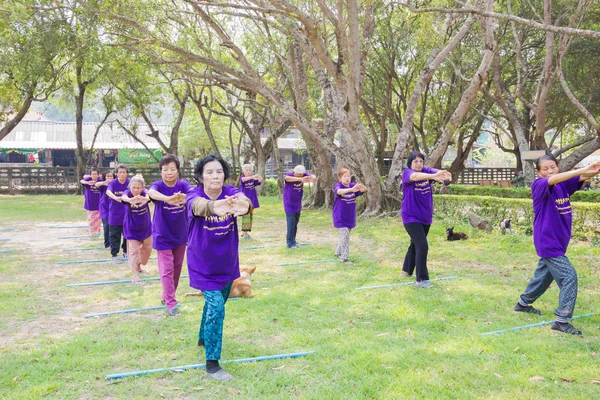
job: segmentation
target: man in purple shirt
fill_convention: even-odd
[[[581,331],[572,326],[568,321],[572,317],[577,296],[578,284],[577,274],[566,255],[567,248],[571,237],[572,217],[572,210],[570,202],[570,195],[581,188],[584,181],[600,173],[600,162],[591,164],[584,168],[567,172],[560,173],[558,163],[553,155],[545,155],[536,160],[536,171],[539,177],[532,184],[532,194],[534,213],[534,224],[533,231],[535,248],[540,260],[531,280],[515,306],[514,311],[543,315],[540,311],[531,306],[548,288],[554,279],[560,289],[558,308],[554,311],[556,320],[550,329],[562,332],[581,336]]]
[[[287,173],[285,178],[283,202],[286,215],[287,231],[286,240],[288,248],[298,248],[296,241],[297,228],[302,208],[303,188],[305,183],[316,182],[316,176],[306,173],[305,167],[301,165],[297,165],[292,172]]]
[[[116,170],[116,178],[109,183],[105,194],[111,199],[109,206],[109,214],[108,218],[109,228],[109,236],[111,248],[111,252],[113,263],[118,263],[119,244],[120,244],[123,231],[123,224],[125,213],[125,208],[121,198],[124,192],[128,189],[129,181],[128,175],[130,169],[124,165],[119,165]],[[123,257],[127,259],[127,242],[123,236],[121,247],[123,251]]]
[[[411,239],[409,247],[405,257],[402,271],[403,275],[411,276],[416,268],[416,286],[423,288],[429,288],[434,287],[429,281],[427,265],[428,246],[427,237],[432,221],[433,209],[433,200],[430,181],[434,180],[441,182],[452,179],[450,173],[444,170],[440,170],[424,167],[424,157],[423,153],[412,152],[407,159],[408,168],[403,171],[402,180],[403,195],[402,204],[402,218],[404,226]]]

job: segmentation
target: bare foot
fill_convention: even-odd
[[[407,272],[403,270],[399,273],[402,275],[408,276],[411,275]]]

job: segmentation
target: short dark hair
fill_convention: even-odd
[[[554,161],[558,167],[559,164],[555,157],[554,156],[550,154],[547,154],[540,157],[536,160],[535,168],[539,171],[540,169],[540,165],[542,161],[548,161],[546,160],[553,161]]]
[[[113,179],[115,175],[114,172],[115,171],[110,170],[108,171],[106,171],[103,176],[105,180],[107,178],[105,177],[109,174],[113,175]]]
[[[412,163],[416,158],[420,158],[423,160],[425,160],[425,155],[419,152],[411,152],[408,157],[407,160],[407,168],[411,168],[412,164]]]
[[[129,175],[130,170],[129,169],[126,165],[122,164],[120,164],[115,168],[114,173],[115,177],[118,173],[119,168],[120,169],[124,169]]]
[[[96,172],[97,172],[99,173],[98,169],[95,167],[91,167],[89,171],[90,173],[90,174],[95,171]]]
[[[200,186],[204,186],[201,180],[202,178],[204,167],[207,163],[214,161],[218,161],[221,165],[223,169],[224,175],[224,182],[228,179],[230,175],[230,169],[228,163],[221,157],[217,155],[213,154],[209,154],[209,155],[200,160],[196,165],[194,169],[194,177]]]
[[[162,170],[162,167],[171,163],[175,163],[178,173],[180,169],[180,164],[179,160],[176,155],[170,154],[165,154],[161,159],[159,163],[159,169]]]

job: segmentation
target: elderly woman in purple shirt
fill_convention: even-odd
[[[251,164],[246,164],[242,166],[242,176],[240,176],[240,190],[252,203],[253,211],[260,207],[256,189],[257,186],[261,185],[263,180],[262,176],[255,174]],[[242,237],[250,240],[250,233],[252,226],[252,214],[249,214],[242,219]]]
[[[124,205],[125,203],[125,215],[123,225],[123,236],[127,240],[128,252],[128,261],[130,265],[132,274],[132,283],[140,285],[145,283],[140,279],[139,274],[148,272],[143,268],[148,262],[152,249],[152,227],[148,203],[150,199],[145,188],[145,181],[141,175],[135,175],[130,180],[128,188],[123,194],[121,198]]]
[[[89,175],[85,176],[80,182],[84,187],[84,208],[87,212],[87,218],[90,232],[92,236],[99,236],[101,224],[102,222],[100,217],[99,204],[102,193],[98,189],[96,185],[97,181],[101,181],[98,170],[94,167],[91,167]]]
[[[359,183],[351,182],[352,179],[350,170],[343,168],[338,173],[339,182],[334,186],[334,204],[332,210],[333,226],[338,229],[338,245],[336,251],[336,255],[342,262],[349,263],[349,252],[350,232],[356,225],[356,198],[363,195],[367,190],[365,186]]]
[[[223,186],[224,181],[230,176],[228,164],[219,156],[209,155],[197,163],[193,174],[200,185],[188,192],[186,200],[190,218],[188,241],[187,258],[190,286],[202,292],[205,301],[199,333],[198,345],[206,349],[206,371],[208,376],[219,381],[229,380],[233,377],[219,366],[222,344],[223,325],[225,314],[225,306],[233,281],[240,277],[238,252],[239,238],[236,217],[252,211],[252,202],[233,186]]]
[[[416,268],[416,285],[421,288],[430,288],[434,286],[429,282],[427,264],[428,247],[427,236],[432,222],[433,210],[433,200],[431,186],[431,180],[442,182],[453,179],[448,171],[424,167],[425,156],[418,152],[414,152],[409,155],[407,162],[408,167],[403,171],[402,178],[403,195],[402,206],[402,218],[404,226],[411,239],[409,247],[405,257],[402,271],[403,275],[411,276]]]
[[[533,276],[525,290],[521,295],[514,309],[515,311],[541,315],[542,313],[531,305],[547,290],[551,283],[555,280],[560,290],[558,307],[554,312],[556,320],[550,329],[575,335],[581,335],[581,331],[572,326],[569,322],[574,310],[578,288],[578,281],[577,274],[566,255],[567,248],[571,237],[572,219],[572,210],[569,197],[576,191],[581,189],[584,181],[600,173],[600,162],[593,163],[584,168],[567,172],[559,173],[558,161],[551,155],[545,155],[536,160],[536,171],[539,178],[534,181],[531,186],[534,214],[534,224],[533,228],[534,246],[540,259]]]
[[[163,288],[161,303],[166,305],[166,313],[171,316],[176,316],[181,313],[177,307],[176,292],[179,282],[188,239],[187,235],[189,222],[188,212],[186,208],[186,194],[193,188],[188,182],[180,179],[180,163],[176,155],[168,154],[160,159],[159,166],[162,180],[156,181],[152,184],[148,193],[155,204],[152,228],[152,247],[156,249],[161,283]]]

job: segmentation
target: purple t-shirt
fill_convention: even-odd
[[[235,217],[230,214],[221,217],[214,214],[208,217],[197,217],[192,214],[192,203],[196,197],[210,198],[205,193],[203,187],[199,186],[189,191],[186,200],[190,222],[188,238],[187,261],[191,287],[200,290],[221,290],[234,280],[240,277],[238,248],[239,242],[237,222]],[[223,200],[227,196],[231,196],[241,192],[233,186],[224,186],[222,192],[216,200]]]
[[[104,219],[108,218],[109,212],[109,206],[111,199],[107,196],[106,195],[107,186],[101,186],[97,189],[100,193],[99,207],[100,215],[100,219]]]
[[[84,209],[88,211],[94,211],[99,210],[99,205],[101,194],[99,190],[94,185],[90,185],[84,184]],[[91,177],[86,177],[88,178],[84,178],[84,181],[88,182],[92,181]],[[102,180],[98,178],[97,182],[101,182]]]
[[[116,226],[122,226],[125,214],[125,205],[121,202],[109,198],[109,210],[108,221],[109,225]],[[123,185],[117,179],[113,179],[108,185],[107,189],[112,191],[112,192],[116,197],[120,198],[127,189],[130,181],[128,177]]]
[[[242,177],[240,177],[240,189],[243,194],[251,200],[253,208],[259,208],[260,206],[255,187],[260,185],[262,183],[258,180],[253,179],[242,181]]]
[[[152,228],[150,214],[150,210],[147,202],[144,206],[133,208],[131,203],[122,203],[125,207],[125,217],[123,223],[123,235],[125,239],[132,240],[143,241],[152,235]],[[124,193],[125,196],[130,198],[134,197],[130,190],[126,190]],[[147,196],[147,192],[144,188],[141,193],[142,196]]]
[[[296,213],[302,211],[302,202],[303,194],[304,182],[285,182],[284,187],[283,204],[284,202],[284,211],[287,213]],[[287,177],[295,177],[294,172],[290,172],[285,175]],[[310,176],[307,172],[302,176]]]
[[[353,229],[356,225],[356,198],[363,195],[362,191],[354,192],[350,192],[343,195],[338,195],[337,192],[340,189],[347,189],[356,186],[356,183],[350,183],[349,186],[345,186],[339,181],[334,188],[334,203],[332,211],[333,221],[334,228],[346,228]]]
[[[572,219],[572,210],[570,202],[570,196],[582,187],[583,182],[579,182],[580,177],[574,177],[566,181],[557,184],[553,186],[548,186],[548,178],[538,178],[531,185],[534,214],[534,222],[533,226],[534,246],[539,257],[546,258],[551,258],[565,255],[571,237]]]
[[[152,228],[153,242],[153,248],[157,250],[165,250],[174,249],[187,243],[188,237],[188,229],[189,221],[188,214],[185,203],[178,205],[172,205],[162,201],[154,200],[154,212]],[[155,190],[166,196],[171,196],[175,193],[179,192],[186,194],[194,188],[186,181],[178,179],[172,188],[166,184],[162,180],[152,183],[151,190]]]
[[[402,178],[403,195],[402,206],[402,219],[404,224],[411,223],[419,223],[429,225],[432,223],[433,208],[433,201],[430,180],[411,181],[410,176],[417,171],[407,168],[403,171]],[[423,168],[421,173],[432,174],[437,173],[438,169],[429,168]]]

